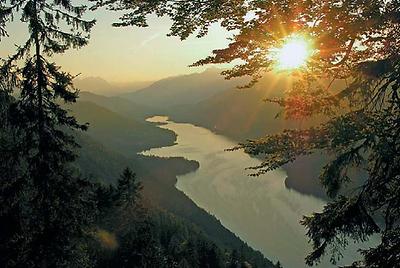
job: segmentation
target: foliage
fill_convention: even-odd
[[[21,23],[25,23],[29,31],[26,42],[17,47],[15,54],[3,59],[0,74],[6,88],[2,88],[1,94],[5,96],[4,103],[9,106],[3,116],[6,134],[10,140],[2,143],[13,151],[2,150],[1,155],[8,158],[2,165],[2,172],[8,170],[2,178],[1,198],[8,201],[2,204],[2,224],[6,227],[1,242],[2,266],[31,267],[83,267],[91,265],[86,253],[87,249],[85,241],[97,210],[93,194],[93,185],[84,179],[69,165],[75,158],[73,150],[77,146],[72,136],[66,134],[65,129],[85,130],[87,125],[81,125],[61,107],[57,101],[74,102],[77,96],[77,92],[72,85],[73,76],[60,70],[57,65],[48,61],[45,57],[57,53],[62,53],[71,48],[80,48],[87,43],[88,33],[95,22],[81,19],[87,7],[74,5],[68,0],[59,1],[27,0],[1,1],[0,8],[0,37],[7,36],[6,27],[9,22],[20,16]],[[17,96],[14,100],[11,95]]]
[[[261,0],[239,1],[165,1],[110,1],[97,3],[119,10],[128,11],[115,26],[137,25],[146,27],[146,16],[150,14],[172,18],[171,34],[184,38],[198,30],[201,37],[212,22],[219,22],[229,30],[234,30],[231,42],[227,48],[214,50],[211,56],[199,61],[193,65],[228,63],[237,63],[231,70],[223,71],[227,78],[249,75],[253,77],[251,85],[266,73],[273,70],[274,60],[270,55],[272,49],[280,46],[283,39],[293,33],[300,34],[313,41],[315,50],[306,67],[293,71],[294,86],[288,90],[283,98],[269,100],[283,107],[288,118],[306,119],[321,113],[329,119],[324,123],[309,129],[287,130],[280,134],[268,136],[241,144],[237,149],[243,149],[250,154],[263,156],[265,160],[255,170],[255,175],[259,175],[293,161],[299,156],[324,151],[332,155],[333,159],[322,171],[320,178],[332,200],[322,212],[304,218],[303,223],[313,244],[313,252],[306,258],[309,265],[315,264],[327,253],[332,253],[332,262],[336,262],[348,240],[365,241],[375,234],[381,235],[382,241],[377,247],[362,251],[365,260],[353,263],[355,267],[390,267],[399,262],[399,242],[395,235],[399,232],[400,209],[399,138],[400,129],[399,66],[400,4],[398,0],[378,1],[356,0],[337,1],[315,0],[296,0],[274,1]],[[347,173],[353,167],[367,170],[368,177],[362,186],[338,197],[339,191],[351,178]],[[331,87],[335,80],[345,80],[346,87],[334,91]]]
[[[117,27],[130,26],[148,27],[147,16],[154,13],[158,16],[170,16],[173,20],[170,35],[175,36],[179,36],[182,40],[187,38],[191,34],[196,33],[197,37],[202,37],[206,35],[210,26],[214,22],[221,21],[224,26],[230,29],[234,29],[243,22],[243,16],[246,15],[246,9],[243,9],[244,0],[236,0],[228,1],[224,0],[204,1],[200,0],[186,1],[169,1],[163,0],[141,1],[126,1],[104,0],[89,0],[95,4],[93,9],[106,6],[108,9],[114,11],[126,11],[119,21],[112,24]]]

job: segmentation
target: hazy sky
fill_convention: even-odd
[[[97,18],[97,24],[93,29],[89,45],[79,50],[71,50],[64,54],[55,56],[54,60],[66,70],[74,74],[81,73],[81,77],[98,76],[113,82],[151,81],[170,76],[201,71],[207,67],[189,68],[188,65],[210,54],[213,49],[226,47],[229,34],[218,26],[213,26],[208,36],[200,39],[192,37],[182,42],[179,38],[166,36],[171,23],[167,18],[152,17],[149,21],[150,27],[146,28],[129,27],[125,28],[114,28],[110,24],[117,19],[118,15],[109,11],[100,10],[88,16]],[[0,42],[0,58],[14,52],[14,44],[22,44],[25,39],[27,25],[17,20],[8,27],[10,37]]]

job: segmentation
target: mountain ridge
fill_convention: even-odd
[[[134,102],[157,108],[164,107],[187,104],[193,104],[210,97],[215,94],[237,86],[246,84],[249,80],[246,78],[242,78],[227,80],[220,74],[221,70],[213,68],[200,73],[196,73],[176,76],[162,79],[154,83],[147,87],[137,91],[119,95],[122,97]]]
[[[121,83],[110,82],[103,78],[98,76],[90,76],[82,78],[78,77],[73,80],[74,85],[78,90],[82,91],[86,91],[106,96],[114,96],[128,92],[132,92],[148,86],[154,82],[150,81],[145,81],[127,82]]]

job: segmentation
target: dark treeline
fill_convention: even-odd
[[[98,267],[264,267],[266,263],[254,262],[252,266],[242,251],[222,249],[212,242],[195,226],[166,211],[158,209],[147,210],[138,202],[129,204],[127,197],[137,196],[141,185],[135,183],[131,172],[127,168],[118,183],[118,187],[100,188],[100,195],[101,203],[106,205],[107,211],[99,224],[100,230],[97,237],[102,247],[96,247],[94,254]],[[121,189],[130,189],[135,189],[131,192],[124,190],[121,196]],[[110,206],[110,204],[119,204],[116,206]]]

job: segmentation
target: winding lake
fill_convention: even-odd
[[[322,200],[287,189],[284,184],[286,173],[281,169],[256,178],[249,177],[245,171],[246,167],[258,165],[260,161],[250,157],[241,151],[231,152],[226,152],[225,149],[234,147],[236,143],[228,138],[214,133],[202,127],[169,121],[167,117],[157,116],[146,120],[151,122],[160,123],[159,127],[174,131],[177,135],[177,140],[174,146],[152,149],[142,153],[146,155],[154,155],[162,157],[182,157],[199,162],[200,168],[194,172],[179,176],[176,187],[187,195],[199,206],[218,218],[224,226],[233,232],[255,249],[259,250],[268,258],[274,261],[280,260],[284,267],[294,268],[305,267],[304,258],[310,249],[305,234],[305,229],[299,223],[303,215],[308,215],[315,211],[320,211],[324,204]],[[321,263],[318,267],[334,267],[326,261]]]

